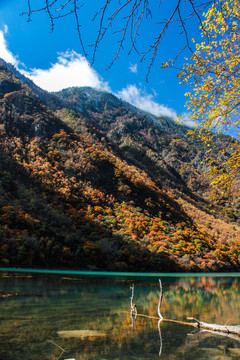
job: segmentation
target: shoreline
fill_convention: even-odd
[[[203,276],[210,277],[212,276],[217,277],[240,277],[240,272],[218,272],[204,273],[206,272],[198,273],[189,273],[185,272],[181,273],[170,273],[168,272],[164,273],[160,273],[126,272],[115,272],[101,271],[83,270],[49,269],[44,269],[22,268],[0,268],[0,277],[2,272],[19,273],[45,274],[48,275],[72,275],[81,276],[114,277],[154,277],[152,278],[161,277],[205,277]]]

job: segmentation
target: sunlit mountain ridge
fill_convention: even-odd
[[[99,269],[129,271],[214,271],[239,269],[239,203],[219,194],[210,185],[206,155],[207,148],[195,138],[190,138],[185,127],[168,118],[159,118],[139,110],[108,93],[89,88],[70,88],[54,94],[49,94],[25,78],[10,66],[2,62],[0,69],[0,153],[0,263],[4,266],[69,267],[83,269]],[[215,136],[211,151],[225,147],[227,157],[233,138],[222,136]]]

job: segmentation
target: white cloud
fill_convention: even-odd
[[[14,65],[21,72],[39,86],[48,91],[58,91],[64,88],[76,86],[89,86],[98,89],[105,90],[111,92],[108,82],[104,81],[100,75],[94,70],[86,59],[81,55],[73,51],[69,51],[59,54],[56,63],[51,65],[48,69],[41,69],[37,68],[26,71],[19,68],[20,64],[23,66],[19,61],[7,48],[7,43],[4,36],[8,30],[7,26],[4,26],[4,30],[0,30],[0,57]],[[129,85],[117,93],[116,95],[122,99],[141,109],[159,117],[162,116],[166,116],[176,120],[177,116],[174,110],[156,102],[153,97],[157,94],[152,95],[146,93],[135,85]],[[191,120],[186,115],[183,121],[186,125],[190,126]],[[137,63],[128,68],[133,72],[137,73]]]
[[[3,26],[3,31],[5,35],[8,31],[8,27],[5,23]]]
[[[8,62],[16,66],[17,67],[19,63],[18,59],[8,50],[7,43],[4,35],[8,32],[8,28],[7,25],[3,25],[3,30],[0,30],[0,57],[7,62]]]
[[[186,113],[184,113],[179,120],[180,124],[184,125],[190,128],[196,128],[197,126],[197,125],[193,119],[192,119],[190,114]]]
[[[129,67],[130,71],[133,73],[137,74],[138,72],[138,64],[131,64]]]
[[[137,88],[136,85],[128,85],[128,86],[117,93],[117,96],[142,110],[146,111],[154,115],[159,117],[162,116],[166,116],[171,118],[176,121],[177,116],[176,112],[172,109],[165,106],[154,101],[154,96],[153,95],[144,93],[141,89]]]
[[[22,73],[33,81],[42,88],[48,91],[58,91],[64,88],[75,86],[88,86],[99,89],[110,91],[110,88],[107,82],[103,81],[101,77],[90,65],[86,58],[73,51],[69,51],[59,54],[56,63],[51,65],[49,69],[31,69],[27,71],[18,67],[25,67],[9,49],[6,41],[5,36],[8,31],[7,25],[3,25],[0,31],[0,57],[7,62],[12,64]]]
[[[108,83],[104,81],[98,73],[92,68],[87,60],[81,55],[73,51],[69,51],[64,53],[59,54],[57,63],[51,65],[50,69],[32,69],[28,72],[23,73],[30,78],[35,83],[42,88],[48,91],[58,91],[64,88],[76,86],[89,86],[94,88],[103,90],[110,91]]]

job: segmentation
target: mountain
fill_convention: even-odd
[[[158,124],[159,128],[172,127],[175,125],[173,120],[166,117],[160,119],[162,120],[158,122],[158,117],[139,109],[127,102],[120,99],[114,95],[108,92],[101,90],[97,90],[90,87],[71,87],[58,92],[53,93],[66,104],[74,110],[81,113],[85,115],[89,114],[90,111],[93,112],[103,113],[106,107],[110,109],[117,109],[121,108],[122,112],[124,108],[124,110],[129,113],[136,113],[151,122]]]
[[[239,203],[237,198],[230,204],[224,193],[218,198],[207,174],[206,147],[195,138],[188,137],[186,127],[176,124],[169,118],[158,118],[133,107],[111,94],[89,88],[70,88],[54,94],[49,94],[26,79],[10,66],[2,63],[0,69],[0,265],[6,266],[63,267],[85,269],[102,269],[118,271],[214,271],[239,269]],[[214,136],[212,152],[224,147],[228,156],[233,138]]]
[[[0,108],[1,125],[8,135],[17,136],[23,136],[27,135],[31,137],[37,136],[40,137],[50,137],[61,129],[67,129],[66,124],[60,120],[52,113],[48,110],[44,104],[40,101],[39,97],[34,94],[26,84],[15,78],[11,71],[0,65],[0,70],[2,74],[0,80],[0,88],[1,110]]]
[[[206,188],[209,188],[209,181],[204,172],[207,168],[206,154],[208,147],[200,142],[197,138],[191,139],[187,134],[189,129],[185,126],[177,124],[170,118],[160,117],[159,118],[136,108],[113,95],[103,91],[100,91],[87,87],[81,88],[71,88],[65,89],[55,94],[78,114],[80,114],[99,131],[103,134],[105,140],[113,147],[115,152],[122,158],[130,163],[147,172],[158,184],[158,186],[165,186],[166,184],[176,190],[177,188],[185,192],[194,198],[197,194],[204,196]],[[223,136],[217,136],[214,141],[212,150],[216,152],[221,149],[229,147],[234,140],[229,137]],[[77,131],[80,130],[78,121],[72,121],[70,125]]]
[[[15,77],[16,78],[21,81],[21,83],[25,84],[31,89],[34,94],[36,94],[43,103],[53,110],[60,109],[63,105],[62,101],[58,98],[50,93],[42,89],[38,86],[31,80],[21,73],[11,64],[0,58],[0,66],[1,66],[8,69]]]

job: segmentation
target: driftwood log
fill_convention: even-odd
[[[135,320],[137,316],[139,317],[143,317],[168,322],[175,323],[181,325],[191,326],[206,331],[223,336],[224,335],[232,338],[236,340],[240,341],[240,325],[226,325],[211,324],[200,321],[192,317],[188,317],[187,320],[190,320],[195,322],[177,321],[179,320],[165,319],[161,314],[161,308],[163,295],[162,286],[161,280],[159,279],[160,290],[158,306],[158,317],[156,316],[151,316],[143,314],[138,314],[135,318]],[[132,302],[134,294],[134,285],[129,289],[132,289],[132,294],[130,306],[130,309],[132,309]],[[131,313],[131,319],[132,317],[132,311]]]
[[[180,325],[190,326],[205,331],[213,333],[216,335],[227,336],[235,340],[240,341],[240,325],[229,325],[207,324],[209,323],[202,322],[194,318],[187,318],[188,320],[192,320],[196,322],[189,322],[164,318],[162,319],[156,316],[152,316],[143,314],[137,314],[137,317],[142,317],[157,320],[161,320],[161,322],[165,322],[174,323]],[[123,311],[127,313],[129,312],[125,311]]]
[[[203,322],[191,317],[186,318],[189,320],[195,321],[196,322],[191,325],[196,327],[214,332],[219,332],[228,334],[232,334],[239,335],[240,337],[240,325],[226,325],[210,324]]]

